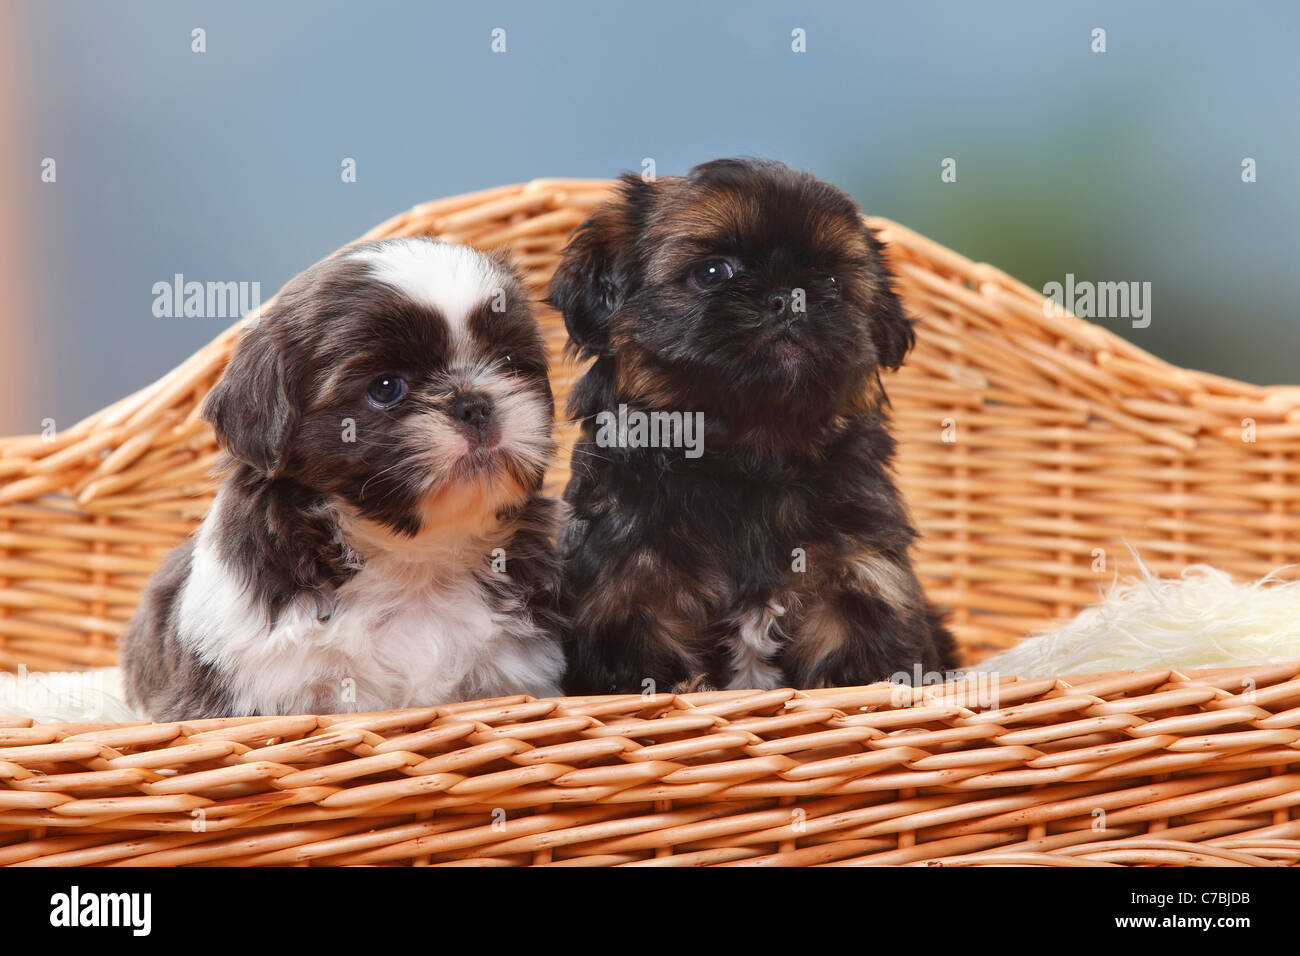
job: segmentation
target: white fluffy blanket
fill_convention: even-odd
[[[77,672],[36,672],[0,673],[0,717],[24,717],[40,722],[127,722],[145,719],[126,704],[120,669],[113,667]]]
[[[1182,670],[1242,666],[1300,659],[1300,582],[1282,582],[1272,575],[1254,583],[1237,583],[1224,571],[1200,564],[1186,569],[1180,578],[1156,578],[1142,565],[1140,576],[1115,583],[1102,601],[1080,612],[1074,619],[1053,630],[1028,637],[1009,650],[980,663],[973,671],[1030,677],[1169,668]]]

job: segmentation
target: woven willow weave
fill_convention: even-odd
[[[1300,664],[1198,676],[1169,671],[917,689],[872,688],[539,701],[524,698],[382,714],[239,719],[155,725],[39,725],[0,715],[0,863],[778,863],[1294,863],[1299,860]],[[873,220],[887,244],[907,308],[919,320],[917,348],[902,371],[887,380],[900,441],[899,480],[923,536],[917,565],[931,598],[948,607],[968,664],[1093,601],[1136,548],[1153,571],[1170,574],[1199,561],[1254,579],[1294,559],[1300,489],[1300,388],[1261,388],[1171,366],[1081,319],[1046,315],[1038,292],[892,223]],[[211,500],[215,444],[197,409],[231,354],[233,328],[158,382],[55,435],[0,439],[0,667],[59,670],[116,663],[116,640],[160,558],[195,527]],[[605,181],[543,180],[427,203],[374,229],[366,238],[430,233],[483,248],[509,246],[539,296],[571,232],[608,191]],[[578,371],[561,359],[561,319],[542,309],[556,393],[562,403]],[[547,488],[564,487],[570,427]]]
[[[980,863],[1278,865],[1300,862],[1300,773],[1289,772],[1300,759],[1300,663],[1192,678],[1169,671],[909,689],[895,687],[533,700],[522,698],[374,714],[232,719],[92,728],[66,724],[0,730],[0,864],[75,865],[459,863],[606,865]]]

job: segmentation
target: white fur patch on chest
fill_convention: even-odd
[[[371,557],[335,594],[329,619],[319,621],[315,597],[305,594],[284,609],[274,624],[216,552],[213,520],[201,529],[179,612],[180,640],[219,670],[239,712],[295,714],[384,710],[522,693],[558,697],[563,666],[562,652],[549,637],[536,631],[523,608],[512,614],[496,610],[471,569],[444,553],[439,560],[408,560],[406,555]]]
[[[729,656],[733,671],[726,689],[753,689],[768,690],[786,686],[780,669],[771,662],[779,647],[778,636],[774,633],[777,619],[785,613],[784,609],[772,601],[764,607],[748,611],[739,619],[737,629],[732,636]]]

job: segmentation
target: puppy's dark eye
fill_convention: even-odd
[[[721,258],[712,258],[703,261],[693,268],[690,278],[695,285],[701,288],[710,288],[718,286],[732,278],[735,274],[735,270],[731,263]]]
[[[835,276],[827,276],[827,291],[829,296],[837,298],[840,294],[840,284],[838,280]]]
[[[408,393],[408,386],[405,380],[399,376],[393,375],[383,375],[373,381],[368,389],[368,397],[373,404],[380,408],[388,408],[398,403]]]

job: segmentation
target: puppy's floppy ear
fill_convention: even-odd
[[[900,368],[907,354],[915,344],[915,332],[912,320],[906,316],[899,298],[893,286],[894,276],[885,259],[883,246],[872,230],[864,226],[876,265],[877,280],[876,285],[877,290],[872,302],[871,319],[871,335],[877,351],[880,365],[895,371]]]
[[[208,394],[201,413],[203,420],[213,425],[219,444],[234,457],[273,478],[280,473],[297,421],[296,404],[292,397],[280,346],[266,327],[270,317],[264,317],[254,325],[247,326],[242,333],[224,375]]]
[[[621,177],[617,196],[600,207],[576,230],[550,283],[547,302],[562,312],[570,339],[569,347],[583,357],[612,354],[609,325],[612,317],[635,288],[639,279],[635,247],[655,185],[629,173]]]

